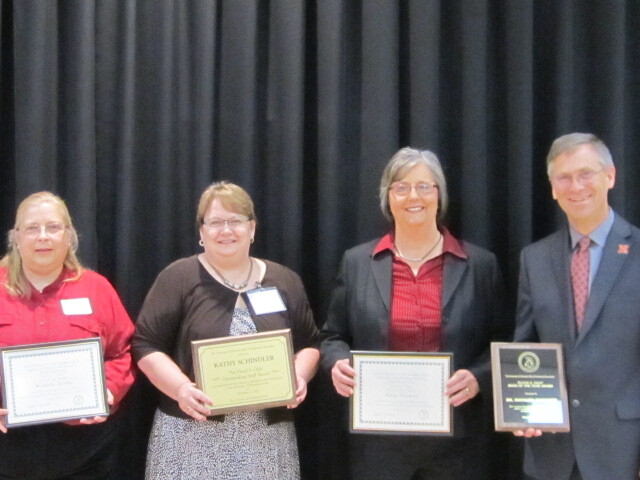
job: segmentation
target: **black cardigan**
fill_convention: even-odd
[[[151,353],[159,351],[167,354],[190,379],[194,381],[194,373],[190,341],[228,336],[233,312],[239,293],[222,285],[211,276],[194,255],[174,262],[161,272],[148,293],[136,323],[136,331],[132,343],[132,352],[136,361]],[[317,348],[318,332],[304,287],[298,275],[286,267],[263,259],[266,265],[266,272],[261,284],[265,288],[275,286],[281,295],[287,311],[252,316],[258,332],[287,328],[291,328],[294,352],[307,348]],[[160,409],[170,415],[183,418],[189,418],[180,409],[176,401],[163,394],[160,403]],[[286,416],[286,408],[269,409],[269,422],[283,420]],[[209,419],[222,420],[222,415]]]

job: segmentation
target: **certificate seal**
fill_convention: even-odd
[[[76,405],[82,405],[83,403],[83,396],[81,395],[75,395],[73,399],[73,403]]]
[[[529,373],[534,373],[539,369],[541,364],[540,359],[536,353],[530,351],[526,351],[521,353],[518,357],[518,365],[522,371]]]

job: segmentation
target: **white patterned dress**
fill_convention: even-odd
[[[265,410],[226,414],[224,422],[209,421],[205,422],[174,417],[157,410],[155,416],[149,443],[145,479],[150,480],[181,480],[194,479],[237,480],[295,480],[300,478],[298,452],[293,422],[280,422],[268,426]],[[236,308],[233,313],[229,335],[256,333],[256,328],[247,308]]]

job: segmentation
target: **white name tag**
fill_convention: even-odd
[[[255,314],[260,315],[279,312],[286,311],[286,307],[276,287],[270,287],[268,288],[262,288],[251,290],[246,292],[247,297]]]
[[[93,313],[91,305],[89,298],[78,298],[76,299],[64,299],[60,300],[62,310],[65,315],[88,315]]]

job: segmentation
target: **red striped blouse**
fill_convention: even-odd
[[[459,241],[444,228],[443,253],[421,265],[417,275],[414,275],[410,267],[398,256],[394,256],[392,271],[392,285],[391,312],[388,350],[393,351],[422,352],[431,352],[440,351],[441,347],[442,321],[442,286],[444,259],[444,254],[451,254],[463,258],[467,258]],[[385,250],[394,251],[394,238],[392,232],[383,237],[374,250],[373,255]]]

